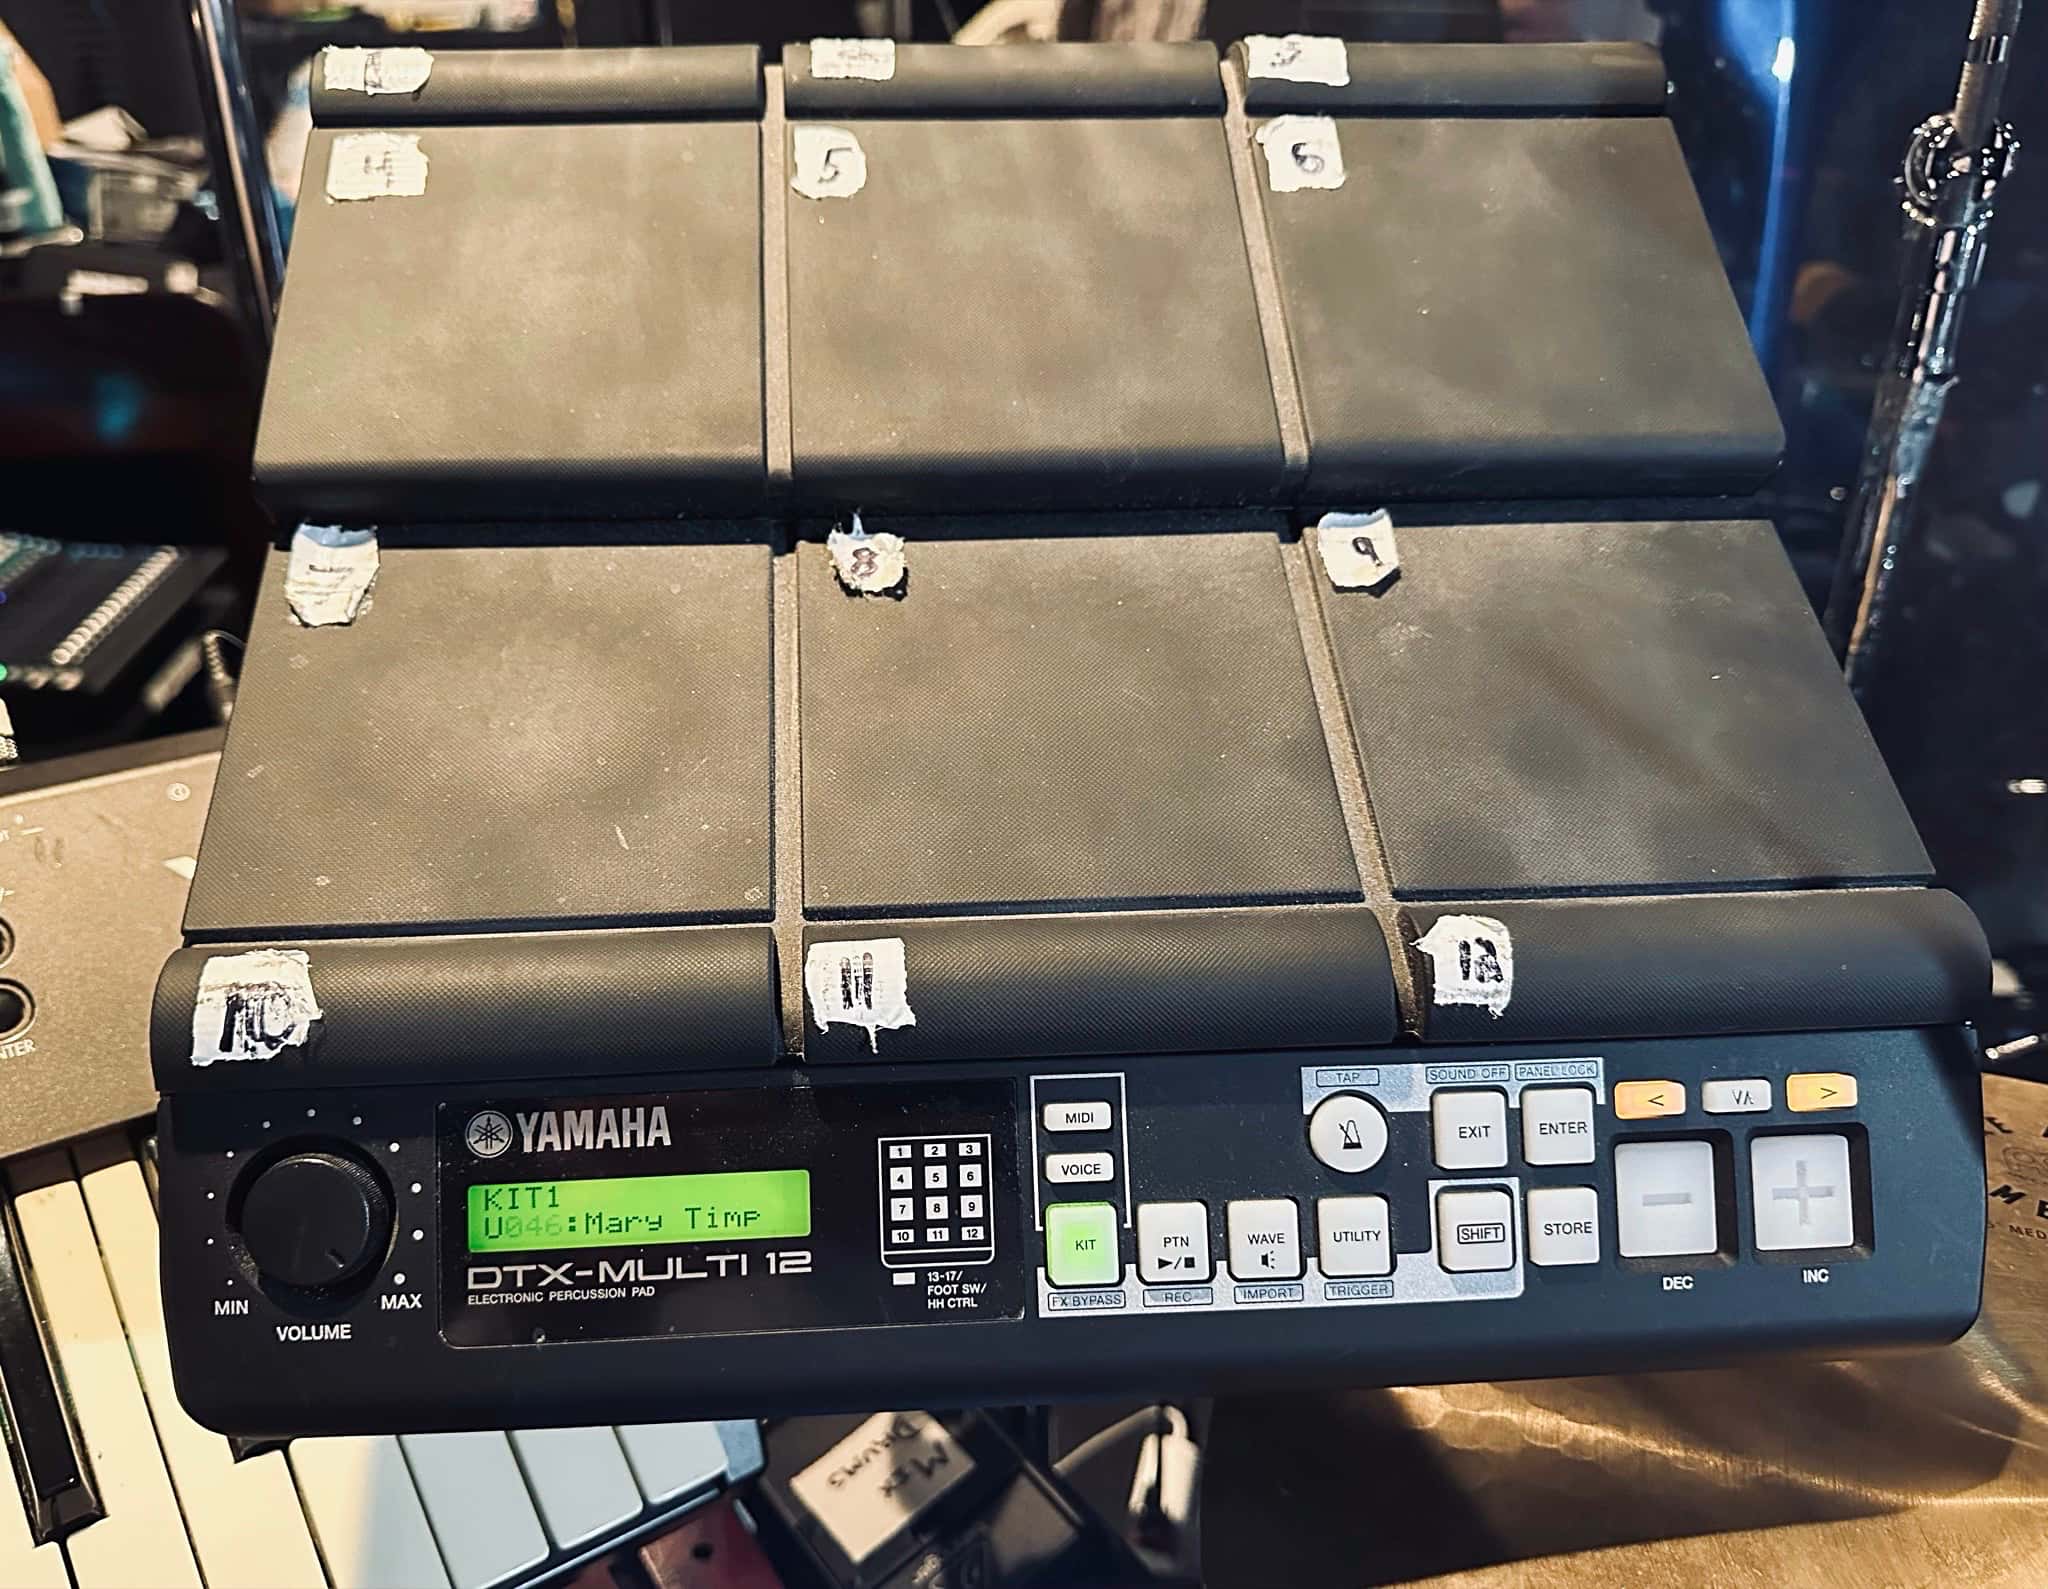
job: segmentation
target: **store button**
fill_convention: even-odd
[[[1539,1266],[1566,1266],[1598,1263],[1600,1255],[1598,1193],[1592,1187],[1541,1187],[1527,1193],[1527,1239],[1530,1261]]]
[[[1117,1285],[1122,1281],[1116,1206],[1109,1203],[1055,1203],[1045,1209],[1047,1275],[1053,1285],[1065,1287]]]

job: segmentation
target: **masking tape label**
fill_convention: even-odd
[[[1281,36],[1253,35],[1246,37],[1247,76],[1335,86],[1346,86],[1350,81],[1345,41],[1336,37],[1293,33]]]
[[[266,1061],[288,1047],[303,1045],[311,1035],[311,1024],[323,1016],[311,983],[309,954],[299,949],[265,949],[209,958],[202,967],[192,1018],[191,1064],[199,1067],[222,1061]]]
[[[833,529],[828,535],[826,545],[838,580],[845,589],[864,596],[889,595],[901,590],[907,577],[907,547],[902,537],[886,531],[870,533],[863,528],[858,512],[853,514],[851,530]]]
[[[372,132],[337,135],[331,150],[325,191],[330,200],[344,202],[393,197],[417,197],[425,193],[428,165],[418,134]]]
[[[854,134],[845,128],[807,123],[792,127],[792,165],[791,186],[798,194],[816,200],[848,198],[859,192],[866,182],[867,168],[863,149]]]
[[[1368,513],[1332,512],[1324,514],[1317,524],[1317,542],[1319,554],[1332,584],[1341,589],[1371,589],[1385,584],[1399,569],[1399,557],[1393,521],[1385,509]]]
[[[877,1031],[915,1025],[915,1017],[907,1002],[907,974],[904,941],[899,938],[814,943],[807,952],[804,979],[813,1017],[822,1031],[837,1023],[860,1027],[867,1032],[871,1051],[877,1050]]]
[[[428,81],[435,59],[429,51],[415,47],[372,48],[329,46],[324,51],[324,85],[329,89],[373,94],[414,94]]]
[[[284,592],[293,615],[306,628],[351,624],[360,614],[378,575],[379,557],[375,532],[367,529],[345,529],[335,526],[302,525],[293,536],[285,579]]]
[[[1345,172],[1336,122],[1328,116],[1283,115],[1268,122],[1255,135],[1265,155],[1269,189],[1277,194],[1313,189],[1335,190],[1344,186]]]
[[[1414,946],[1431,960],[1431,1000],[1435,1006],[1468,1005],[1482,1007],[1497,1019],[1511,1001],[1514,976],[1513,944],[1509,931],[1499,919],[1474,915],[1442,915]]]
[[[815,79],[855,79],[873,81],[887,81],[893,77],[896,63],[896,47],[893,39],[841,38],[814,38],[810,44],[810,73]]]

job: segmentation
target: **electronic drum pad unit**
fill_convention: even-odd
[[[1310,40],[965,49],[822,40],[765,69],[753,49],[322,57],[300,217],[255,462],[279,521],[183,928],[154,1002],[165,1310],[180,1395],[206,1424],[249,1435],[519,1426],[1583,1373],[1948,1341],[1977,1314],[1983,1229],[1978,1086],[1966,1011],[1988,978],[1982,933],[1931,867],[1753,491],[1776,465],[1782,435],[1665,114],[1662,64],[1638,46],[1365,46]]]

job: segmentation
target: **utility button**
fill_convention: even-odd
[[[1116,1206],[1109,1203],[1056,1203],[1045,1207],[1047,1273],[1052,1285],[1066,1287],[1117,1285],[1122,1280]]]
[[[1804,1073],[1788,1076],[1786,1083],[1786,1105],[1793,1112],[1809,1112],[1851,1108],[1856,1105],[1858,1097],[1857,1080],[1853,1075],[1838,1073]]]
[[[1381,1276],[1391,1273],[1394,1263],[1389,1234],[1388,1202],[1384,1196],[1325,1197],[1318,1200],[1318,1262],[1325,1277]]]

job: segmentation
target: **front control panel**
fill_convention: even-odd
[[[167,1316],[182,1391],[197,1416],[241,1434],[503,1425],[510,1394],[522,1424],[747,1414],[944,1400],[1196,1390],[1265,1381],[1399,1382],[1623,1369],[1783,1349],[1825,1351],[1950,1338],[1975,1316],[1982,1226],[1975,1070],[1966,1033],[1912,1031],[1477,1049],[1137,1057],[1113,1063],[866,1066],[653,1079],[607,1094],[517,1086],[172,1096],[159,1131]]]

